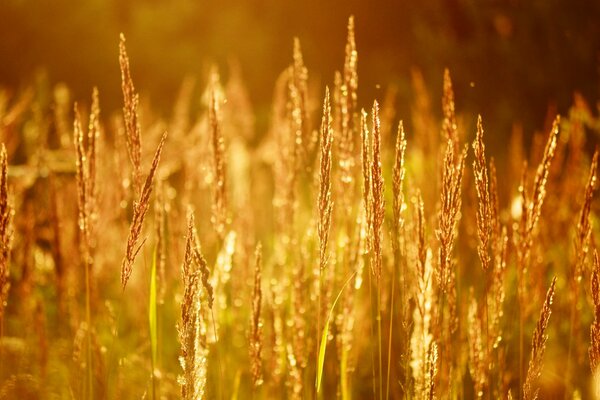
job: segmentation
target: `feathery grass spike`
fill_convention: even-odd
[[[162,136],[153,158],[151,167],[140,193],[140,198],[133,204],[133,218],[130,227],[126,249],[126,254],[122,262],[121,269],[121,279],[122,289],[124,290],[130,277],[135,259],[145,242],[144,238],[140,244],[142,232],[143,223],[150,204],[150,197],[153,185],[153,179],[156,173],[160,159],[162,150],[168,133],[165,131]]]
[[[525,382],[523,388],[523,396],[524,400],[534,400],[538,398],[539,390],[539,378],[541,374],[543,366],[543,358],[546,347],[546,343],[548,338],[547,329],[549,320],[552,310],[552,305],[555,289],[556,281],[556,277],[554,277],[546,295],[543,307],[532,338],[532,345],[531,356]]]
[[[8,299],[8,294],[10,287],[10,274],[9,261],[12,237],[12,223],[13,211],[8,198],[8,159],[6,149],[3,142],[0,146],[0,324],[3,323],[4,310]]]
[[[319,255],[320,270],[323,271],[327,264],[327,250],[332,214],[333,203],[331,197],[331,179],[332,153],[331,151],[333,139],[333,131],[331,125],[331,113],[329,93],[329,89],[327,87],[323,108],[323,115],[321,129],[321,141],[320,164],[318,209],[319,209],[318,232],[320,250]]]
[[[384,198],[384,182],[381,159],[381,132],[379,114],[379,106],[376,100],[373,105],[372,113],[373,131],[372,140],[371,173],[371,212],[370,216],[372,220],[371,225],[372,229],[373,253],[372,269],[378,284],[381,278],[382,268],[382,229],[385,211]]]
[[[594,384],[594,390],[597,397],[600,397],[600,372],[599,368],[600,364],[600,261],[597,250],[594,250],[593,267],[591,277],[591,290],[593,303],[594,319],[590,328],[590,345],[588,351],[591,372]]]
[[[125,135],[128,153],[133,169],[133,184],[135,196],[138,196],[142,188],[141,160],[142,156],[141,131],[138,113],[139,100],[139,96],[136,91],[131,76],[129,60],[127,53],[125,36],[121,33],[119,47],[119,60],[121,72],[122,90],[124,101],[123,113],[125,128]]]
[[[253,383],[255,387],[262,385],[263,381],[262,364],[262,348],[263,344],[262,331],[262,316],[261,318],[262,305],[262,245],[258,244],[255,251],[255,262],[254,285],[252,300],[251,331],[250,334],[250,348],[251,368]]]

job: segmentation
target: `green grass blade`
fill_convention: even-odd
[[[324,326],[320,344],[319,347],[318,361],[317,372],[317,380],[316,382],[317,392],[319,392],[322,380],[324,362],[326,349],[329,324],[335,307],[344,289],[354,276],[356,273],[355,271],[346,281],[340,290],[336,297],[328,314],[328,316]]]

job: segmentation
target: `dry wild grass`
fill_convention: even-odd
[[[578,94],[571,109],[561,117],[552,115],[545,130],[534,134],[530,150],[524,144],[525,133],[516,124],[506,148],[490,148],[488,137],[504,135],[482,117],[463,113],[448,70],[443,71],[443,87],[428,87],[420,71],[412,70],[414,97],[411,115],[396,119],[396,89],[390,87],[384,99],[362,99],[358,80],[360,19],[349,18],[343,61],[324,90],[312,78],[298,38],[291,41],[290,64],[275,81],[269,131],[256,133],[248,94],[236,68],[222,84],[216,67],[211,70],[203,89],[196,79],[185,78],[171,118],[161,117],[135,89],[123,35],[118,46],[124,109],[112,117],[99,107],[102,90],[93,89],[91,102],[75,104],[65,85],[56,86],[51,106],[39,102],[35,86],[14,95],[0,90],[0,241],[0,399],[76,398],[89,399],[171,398],[196,399],[341,399],[600,398],[600,263],[596,254],[598,153],[590,152],[600,131],[600,117]],[[145,143],[158,145],[149,152]]]
[[[0,324],[3,324],[4,311],[8,298],[8,294],[10,287],[10,271],[9,264],[10,250],[12,235],[12,209],[9,202],[8,175],[8,159],[5,147],[3,143],[0,148],[0,247]],[[2,337],[0,332],[0,338]]]

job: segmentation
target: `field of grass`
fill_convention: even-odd
[[[600,399],[600,261],[595,249],[599,232],[597,194],[598,152],[593,151],[600,129],[600,113],[577,94],[567,115],[548,114],[545,130],[527,137],[516,124],[506,145],[496,149],[485,148],[487,138],[499,133],[487,129],[485,116],[462,114],[454,95],[450,70],[441,71],[443,86],[429,92],[418,69],[412,75],[414,98],[411,115],[396,115],[393,90],[369,104],[359,104],[358,50],[350,17],[344,60],[330,82],[315,82],[304,63],[299,39],[292,42],[289,67],[275,78],[269,131],[254,132],[255,117],[242,79],[233,69],[224,82],[215,67],[202,84],[186,78],[169,116],[161,115],[137,91],[123,35],[114,55],[121,68],[123,112],[110,116],[102,112],[102,93],[90,87],[91,100],[74,102],[66,85],[0,91],[0,375],[0,399],[476,399]]]

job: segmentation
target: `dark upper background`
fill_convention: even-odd
[[[87,99],[93,85],[99,86],[104,111],[120,107],[120,77],[118,67],[118,33],[125,32],[136,87],[164,112],[169,112],[183,77],[189,74],[204,78],[209,64],[215,62],[225,71],[230,60],[238,61],[260,121],[266,121],[276,76],[290,62],[293,36],[300,37],[309,74],[323,84],[331,82],[334,70],[342,67],[348,15],[355,14],[359,65],[359,101],[365,107],[376,97],[383,98],[383,87],[392,82],[399,88],[398,107],[400,116],[409,119],[409,103],[411,99],[410,68],[421,68],[435,105],[439,104],[443,67],[449,67],[453,76],[459,112],[482,113],[500,137],[506,134],[513,120],[522,122],[526,132],[542,127],[548,105],[556,105],[560,112],[566,112],[576,89],[594,106],[600,97],[600,0],[400,0],[390,1],[326,0],[218,0],[131,0],[0,0],[0,86],[22,88],[42,71],[49,82],[67,82],[78,99]]]

